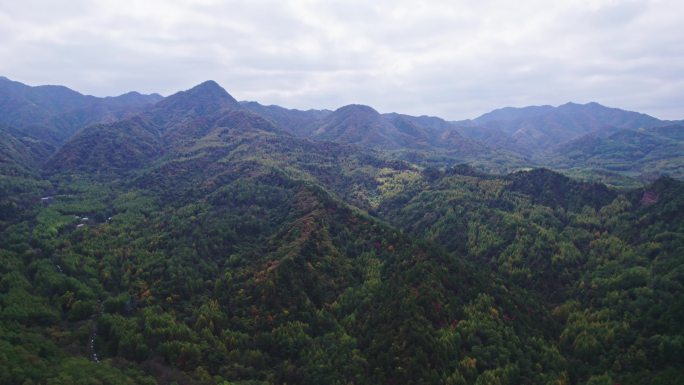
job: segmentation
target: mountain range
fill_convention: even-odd
[[[2,77],[0,92],[0,384],[177,384],[181,385],[328,384],[676,384],[684,377],[684,186],[682,179],[683,124],[591,104],[499,109],[470,121],[453,122],[434,117],[379,112],[369,106],[351,105],[334,110],[295,110],[237,100],[213,80],[166,97],[131,93],[112,98],[97,98],[56,86],[29,87]]]
[[[103,154],[116,154],[117,135],[140,135],[140,142],[149,147],[151,138],[138,129],[142,123],[154,128],[148,134],[161,141],[179,143],[204,135],[221,116],[232,110],[233,119],[261,119],[275,130],[301,138],[340,143],[392,152],[397,159],[424,162],[437,166],[446,166],[466,162],[489,172],[508,172],[527,167],[550,167],[572,175],[601,180],[608,183],[635,185],[663,174],[684,178],[681,155],[684,151],[681,135],[682,122],[663,121],[644,114],[605,107],[596,103],[498,109],[471,120],[449,122],[437,117],[422,116],[418,117],[395,113],[381,114],[369,106],[351,105],[334,110],[294,110],[276,106],[265,106],[255,102],[239,102],[212,80],[165,98],[158,95],[143,95],[133,92],[116,97],[100,98],[84,95],[61,86],[31,87],[1,77],[0,82],[0,125],[5,126],[1,134],[8,136],[3,154],[4,163],[11,163],[14,156],[33,156],[32,160],[23,164],[36,164],[35,160],[55,156],[50,167],[57,167],[64,158],[58,150],[69,141],[80,142],[93,135],[87,130],[98,130],[110,139],[83,148]],[[120,149],[132,157],[143,156],[140,149],[127,149],[136,141],[125,140]],[[153,152],[162,155],[164,146],[159,142]]]

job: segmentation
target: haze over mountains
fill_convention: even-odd
[[[144,106],[153,104],[163,99],[159,94],[147,95],[142,95],[136,92],[131,92],[115,97],[109,97],[101,98],[83,95],[77,92],[62,86],[41,86],[31,87],[18,82],[12,81],[4,77],[0,77],[0,110],[2,114],[0,118],[0,124],[15,128],[30,135],[40,131],[40,135],[59,143],[64,141],[79,128],[93,123],[117,120],[141,110]],[[50,132],[48,136],[44,135],[46,130]]]
[[[569,172],[581,168],[585,177],[594,169],[597,178],[618,184],[632,178],[650,180],[661,174],[684,178],[684,145],[681,136],[682,122],[663,121],[647,115],[603,106],[597,103],[498,109],[471,120],[451,122],[436,117],[403,115],[398,113],[381,114],[369,106],[357,105],[344,106],[336,110],[292,110],[277,106],[265,106],[255,102],[239,102],[212,80],[165,98],[158,95],[143,95],[133,92],[116,97],[99,98],[84,95],[61,86],[30,87],[3,77],[0,81],[0,124],[5,126],[1,134],[7,138],[3,147],[3,163],[11,163],[13,157],[29,157],[27,164],[36,165],[51,156],[50,167],[65,168],[64,162],[82,166],[93,162],[106,169],[109,157],[113,167],[147,164],[163,154],[169,146],[177,146],[202,137],[223,120],[251,122],[266,130],[321,141],[328,141],[390,151],[399,159],[424,161],[438,166],[468,162],[490,172],[507,172],[524,167],[545,166]]]

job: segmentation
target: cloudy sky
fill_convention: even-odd
[[[293,108],[335,108],[352,103],[368,104],[383,112],[436,115],[449,119],[472,118],[497,107],[596,101],[606,105],[643,112],[665,119],[684,119],[684,0],[478,0],[414,1],[397,0],[339,1],[290,0],[285,1],[155,0],[31,0],[13,1],[0,1],[0,75],[32,85],[62,84],[87,94],[101,96],[116,95],[132,90],[167,95],[213,78],[239,100],[251,100]]]

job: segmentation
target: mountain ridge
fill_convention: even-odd
[[[569,384],[674,384],[684,377],[682,365],[684,309],[684,182],[666,177],[625,190],[577,180],[552,170],[529,166],[533,161],[468,138],[439,118],[379,113],[370,107],[352,106],[328,113],[306,113],[239,103],[215,83],[204,83],[159,102],[82,127],[55,148],[35,146],[22,131],[0,125],[0,370],[0,384],[179,384],[183,385],[268,384]],[[672,125],[650,129],[618,129],[584,137],[577,152],[593,155],[594,143],[617,151],[597,151],[608,160],[623,157],[634,145],[648,156],[681,140],[681,126]],[[311,137],[307,130],[322,127],[326,138]],[[40,166],[33,162],[54,149],[54,156]],[[676,166],[672,153],[663,159]],[[95,120],[86,113],[79,121]]]
[[[607,172],[618,173],[630,178],[653,178],[662,163],[650,162],[648,167],[631,159],[628,142],[612,146],[624,152],[619,156],[627,162],[623,166],[586,160],[584,164],[570,159],[566,149],[569,143],[587,135],[606,136],[623,129],[636,130],[671,125],[676,132],[677,122],[659,120],[645,114],[606,107],[594,102],[583,104],[569,102],[556,107],[547,105],[518,108],[507,107],[495,110],[468,121],[446,121],[438,117],[405,115],[397,113],[381,114],[370,106],[356,105],[343,106],[334,111],[322,110],[292,110],[277,106],[264,106],[254,102],[239,102],[215,81],[208,80],[159,100],[159,94],[143,95],[133,91],[116,97],[95,98],[58,86],[31,87],[5,78],[0,83],[0,110],[9,108],[12,112],[4,115],[4,120],[19,121],[19,131],[14,127],[10,132],[42,141],[58,149],[71,135],[91,124],[112,123],[142,114],[159,129],[165,140],[183,146],[212,130],[220,115],[233,111],[242,111],[243,119],[256,121],[248,113],[270,121],[272,125],[267,131],[285,133],[320,141],[331,141],[392,152],[400,159],[424,162],[443,167],[468,161],[487,171],[507,172],[524,167],[546,166],[560,169],[582,167],[595,170],[599,174]],[[49,104],[48,109],[35,116],[30,111],[38,107],[20,96],[28,92],[42,94],[37,100]],[[667,173],[679,177],[679,173],[671,174],[682,162],[671,152],[664,153]],[[48,103],[55,93],[66,95],[60,103]],[[671,147],[677,140],[674,136],[663,139]],[[21,89],[18,94],[9,93],[8,89]],[[630,140],[625,135],[614,140]]]

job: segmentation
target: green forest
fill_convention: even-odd
[[[684,375],[684,182],[665,176],[624,189],[575,179],[542,167],[495,174],[458,161],[409,161],[404,154],[289,135],[272,121],[243,110],[206,107],[211,100],[187,106],[171,96],[148,112],[116,123],[90,125],[53,150],[26,131],[3,144],[0,181],[0,384],[44,385],[157,384],[197,385],[318,384],[545,384],[549,385],[680,384]]]
[[[76,174],[38,180],[25,177],[3,177],[0,303],[0,384],[374,384],[378,383],[513,384],[674,384],[684,376],[684,286],[684,183],[664,177],[644,188],[619,192],[598,184],[581,183],[544,169],[501,176],[483,174],[465,165],[439,170],[339,153],[326,160],[322,154],[301,151],[280,159],[230,161],[217,175],[208,175],[203,156],[189,157],[152,168],[135,177],[90,179]]]

